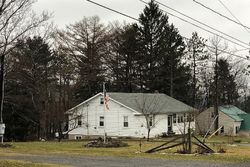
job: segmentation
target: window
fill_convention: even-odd
[[[188,121],[188,114],[184,113],[183,121],[186,122]]]
[[[104,116],[100,116],[99,125],[101,127],[105,126],[104,125]]]
[[[173,114],[173,123],[176,123],[176,114]]]
[[[183,123],[183,115],[178,115],[178,123]]]
[[[154,123],[154,116],[149,116],[149,126],[152,127]]]
[[[102,96],[100,99],[100,104],[104,104],[104,98]]]
[[[128,116],[124,116],[123,119],[124,117],[123,125],[124,127],[128,127]]]
[[[235,133],[238,134],[240,128],[241,127],[237,126],[235,128]]]
[[[214,118],[215,117],[215,113],[213,112],[211,112],[211,118]]]
[[[82,136],[75,136],[76,141],[77,140],[81,140],[82,138]]]
[[[224,126],[222,126],[220,130],[220,133],[223,134],[224,132]]]
[[[194,122],[194,114],[190,114],[190,122]]]
[[[79,116],[77,122],[77,124],[80,128],[82,125],[82,118],[83,117]]]
[[[193,122],[194,120],[194,115],[191,113],[185,113],[184,116],[184,121],[187,122]]]

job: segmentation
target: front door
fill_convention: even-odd
[[[168,133],[169,133],[173,132],[172,127],[172,117],[173,119],[172,115],[168,115]]]

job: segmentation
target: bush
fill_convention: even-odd
[[[217,152],[220,153],[226,153],[226,149],[221,145],[218,145],[217,148]]]
[[[195,152],[199,154],[206,154],[210,153],[210,151],[206,149],[205,149],[202,147],[197,147],[196,151]]]
[[[10,144],[0,144],[0,148],[9,148],[13,146]]]
[[[235,140],[232,141],[236,143],[241,143],[241,140],[239,139]]]
[[[92,141],[89,143],[83,146],[86,147],[97,147],[95,148],[102,147],[106,148],[117,147],[124,147],[128,146],[128,144],[116,139],[108,138],[107,137],[106,142],[104,142],[104,141],[101,137],[96,140]]]

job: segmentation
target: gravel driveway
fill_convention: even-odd
[[[79,156],[69,156],[49,155],[45,156],[41,155],[29,155],[25,156],[20,156],[0,157],[0,160],[6,159],[23,160],[24,160],[37,163],[46,163],[62,165],[66,165],[78,167],[250,167],[250,164],[227,164],[223,163],[223,164],[211,162],[198,161],[170,160],[157,159],[137,158],[129,158],[107,157],[101,157]]]

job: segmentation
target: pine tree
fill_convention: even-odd
[[[218,77],[218,104],[221,105],[231,105],[236,103],[238,97],[239,97],[237,89],[237,86],[234,78],[230,71],[231,68],[227,60],[223,59],[219,59],[218,62],[218,73],[217,71]]]
[[[187,42],[188,56],[188,60],[192,61],[191,62],[192,72],[192,87],[191,91],[192,97],[192,106],[196,107],[198,103],[197,102],[199,99],[200,101],[202,97],[198,97],[201,87],[200,85],[204,83],[201,83],[202,73],[203,71],[204,73],[204,69],[203,64],[206,62],[203,60],[207,60],[209,56],[208,55],[206,49],[206,44],[205,46],[206,40],[201,37],[199,37],[197,32],[193,32],[195,33],[192,33],[192,38]],[[202,93],[204,97],[204,90],[203,89]]]
[[[222,90],[221,93],[222,93],[219,100],[220,100],[222,104],[235,104],[237,100],[238,96],[239,97],[237,89],[237,85],[233,76],[230,71],[231,68],[229,64],[226,60],[221,59],[221,60],[218,61],[218,67],[219,91],[220,89]]]
[[[29,127],[27,130],[30,135],[34,135],[33,133],[37,133],[38,137],[46,137],[49,110],[50,103],[49,99],[50,89],[50,84],[53,80],[51,73],[51,62],[53,58],[47,43],[45,43],[41,37],[36,37],[32,38],[28,38],[24,40],[19,40],[15,48],[11,53],[11,62],[9,65],[10,71],[8,72],[7,79],[8,86],[6,91],[9,98],[9,103],[14,111],[22,118],[26,121],[31,122],[31,125],[35,126],[35,131],[29,132],[34,128]]]
[[[140,87],[139,78],[140,80],[139,74],[140,68],[139,61],[141,61],[139,57],[138,48],[139,45],[137,40],[138,34],[137,28],[133,24],[131,25],[126,25],[121,27],[117,26],[113,28],[112,33],[112,38],[111,43],[112,49],[112,53],[111,55],[107,57],[106,62],[109,67],[111,70],[112,82],[111,86],[111,90],[115,91],[124,92],[133,92],[137,91],[138,87]]]
[[[139,52],[143,54],[142,65],[142,73],[144,77],[144,86],[143,84],[144,91],[152,92],[159,91],[167,94],[180,100],[184,101],[188,100],[187,96],[190,85],[190,69],[187,65],[182,62],[184,56],[185,46],[183,39],[174,25],[168,23],[168,16],[161,11],[156,3],[152,0],[145,8],[142,14],[140,14],[138,27],[140,34],[140,42],[141,46]]]

